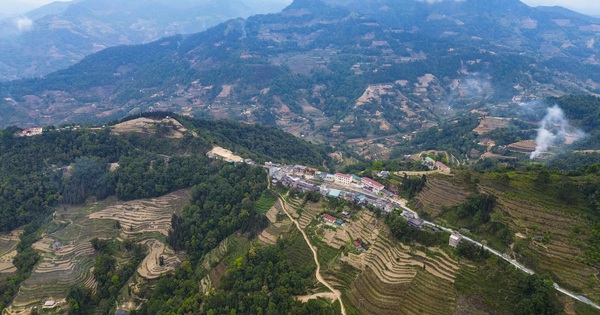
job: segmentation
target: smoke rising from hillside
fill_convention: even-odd
[[[540,121],[540,127],[537,134],[536,141],[536,147],[535,151],[531,153],[530,158],[533,159],[537,158],[542,154],[546,152],[550,146],[560,145],[566,142],[567,138],[571,138],[572,141],[576,141],[584,137],[585,133],[578,129],[571,126],[565,117],[561,108],[557,105],[556,105],[547,109],[547,113],[544,118]]]
[[[30,19],[26,17],[20,17],[22,18],[18,18],[15,22],[16,26],[19,31],[19,32],[28,31],[32,28],[33,24],[33,21]]]

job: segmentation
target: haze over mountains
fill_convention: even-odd
[[[0,22],[0,34],[3,44],[0,48],[0,80],[9,80],[26,77],[35,77],[68,67],[80,60],[85,56],[111,46],[138,44],[177,34],[195,33],[232,18],[245,17],[254,14],[280,11],[285,5],[285,0],[269,0],[260,2],[240,0],[214,1],[210,0],[196,1],[166,1],[162,0],[118,1],[79,0],[70,2],[54,2],[20,16],[10,17]]]
[[[226,118],[281,126],[285,130],[312,140],[333,143],[362,138],[395,135],[427,127],[466,111],[506,102],[518,103],[541,97],[581,92],[596,94],[600,92],[600,67],[597,37],[600,32],[600,20],[564,9],[550,8],[532,8],[516,0],[446,1],[431,4],[412,0],[378,1],[297,0],[280,13],[232,20],[199,34],[166,38],[147,45],[111,48],[87,57],[75,66],[40,79],[10,82],[2,85],[1,108],[6,117],[0,124],[40,125],[78,121],[99,122],[146,110],[170,110],[200,117]]]

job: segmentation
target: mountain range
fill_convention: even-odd
[[[232,18],[245,17],[254,14],[280,11],[287,2],[280,0],[256,1],[238,0],[216,1],[211,0],[193,1],[166,1],[162,0],[122,1],[77,0],[69,2],[55,2],[21,15],[0,21],[0,36],[4,44],[0,48],[0,80],[8,80],[29,77],[35,77],[68,67],[90,54],[112,46],[138,44],[149,42],[170,35],[199,32]]]
[[[1,125],[40,125],[67,123],[76,121],[97,123],[148,110],[169,110],[197,117],[225,118],[280,126],[284,130],[317,142],[330,143],[357,143],[365,139],[389,148],[398,142],[397,135],[429,127],[475,109],[500,111],[504,106],[520,104],[539,98],[574,93],[598,94],[600,90],[600,67],[597,37],[600,32],[600,20],[560,8],[531,8],[517,0],[445,1],[430,3],[412,0],[390,1],[385,0],[349,1],[297,0],[279,13],[232,20],[196,34],[163,38],[150,44],[110,48],[84,58],[80,63],[42,78],[8,82],[1,85],[2,100],[0,106],[5,116]]]

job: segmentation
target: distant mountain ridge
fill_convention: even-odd
[[[55,2],[34,10],[19,17],[9,18],[0,22],[0,37],[3,41],[0,51],[0,80],[8,80],[26,77],[35,77],[65,68],[77,62],[87,55],[112,46],[138,44],[177,34],[193,33],[201,31],[232,18],[245,17],[253,14],[279,11],[285,4],[285,0],[271,0],[263,1],[259,4],[253,1],[239,0],[216,1],[212,0],[174,2],[159,0],[125,1],[109,0],[81,0],[69,2]]]
[[[146,110],[168,110],[198,117],[224,118],[274,125],[309,140],[333,144],[364,139],[379,139],[383,149],[393,147],[397,134],[408,134],[475,109],[483,109],[499,103],[518,103],[546,96],[556,96],[568,93],[600,94],[600,50],[595,40],[600,32],[600,24],[570,11],[557,12],[529,7],[516,0],[446,1],[432,4],[407,0],[396,1],[374,0],[343,3],[339,1],[297,0],[280,13],[231,20],[201,33],[167,38],[145,45],[110,48],[90,56],[71,68],[53,73],[42,79],[16,81],[0,85],[0,106],[6,114],[2,123],[24,125],[62,123],[76,121],[99,122]]]

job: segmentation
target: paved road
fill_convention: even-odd
[[[286,203],[281,195],[279,195],[278,199],[283,210],[286,214],[292,221],[303,236],[309,248],[311,249],[316,266],[316,279],[325,286],[332,292],[330,293],[326,293],[321,295],[317,294],[313,295],[313,297],[324,296],[332,296],[329,294],[333,294],[338,301],[340,302],[341,310],[342,315],[346,315],[345,308],[341,296],[341,292],[336,289],[323,278],[320,273],[320,263],[319,263],[316,249],[312,245],[308,237],[305,232],[300,226],[297,220],[296,220],[290,215],[286,209]]]

